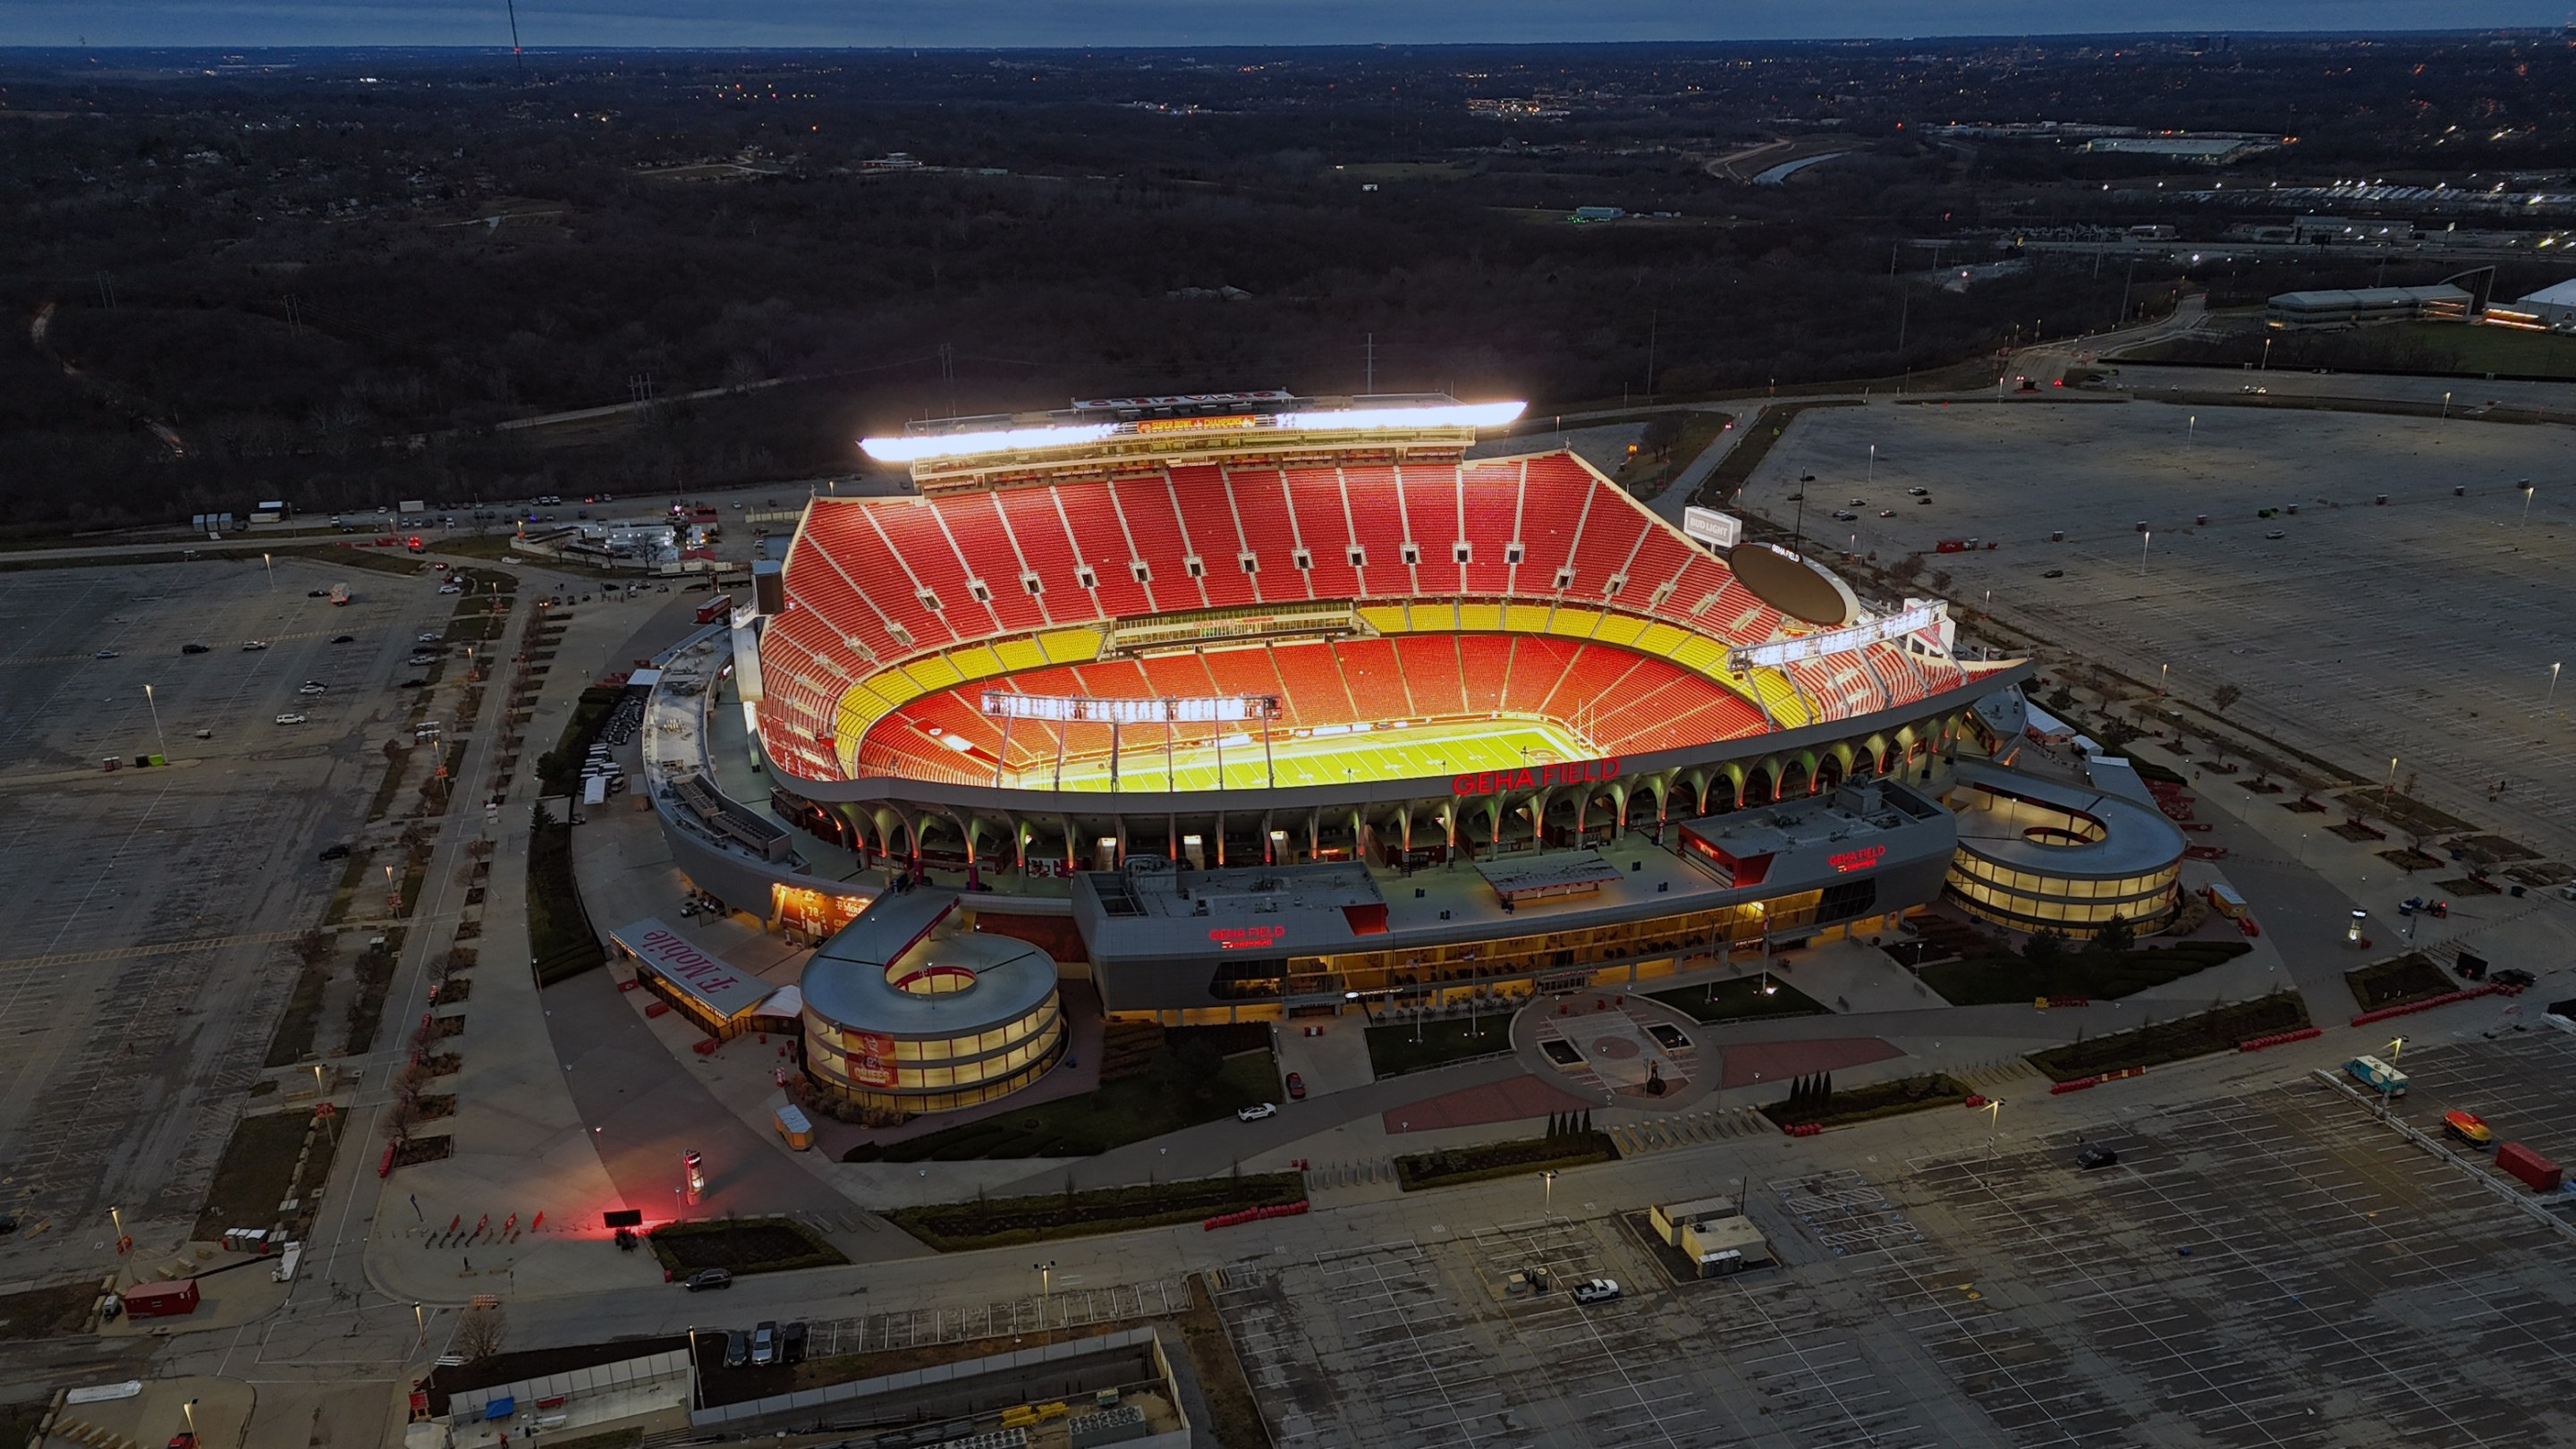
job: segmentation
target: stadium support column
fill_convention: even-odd
[[[1008,755],[1012,715],[1004,713],[1000,746],[996,756],[993,784],[996,789],[1001,788]]]
[[[1262,731],[1262,741],[1264,753],[1266,788],[1276,789],[1275,764],[1272,754],[1269,717],[1266,713],[1263,718]]]
[[[1109,789],[1112,794],[1118,793],[1121,755],[1121,728],[1118,720],[1112,719],[1112,746],[1109,763]]]

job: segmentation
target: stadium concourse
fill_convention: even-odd
[[[665,657],[645,730],[652,795],[677,862],[698,886],[800,941],[857,933],[806,964],[800,1057],[816,1105],[856,1115],[959,1092],[1016,1091],[1054,1063],[1052,1039],[915,1040],[869,974],[937,985],[946,1018],[982,1020],[968,935],[1014,936],[1056,971],[1087,978],[1107,1015],[1196,1024],[1351,1010],[1432,1009],[1638,982],[1744,953],[1884,931],[1943,893],[1961,846],[1950,800],[1962,751],[1983,763],[1971,806],[1992,801],[2017,732],[2023,661],[1964,657],[1939,599],[1862,600],[1835,574],[1703,510],[1676,530],[1568,451],[1468,462],[1466,448],[1520,408],[1431,397],[1326,399],[1246,393],[1078,403],[1067,412],[934,422],[864,446],[912,469],[912,494],[812,501],[782,555],[754,562],[752,595]],[[2064,817],[2066,883],[2016,854],[2015,911],[2085,934],[2107,819],[2123,862],[2178,860],[2180,840],[2154,813],[2093,804],[2121,783],[2079,778],[2028,794]],[[889,891],[936,899],[870,910]]]

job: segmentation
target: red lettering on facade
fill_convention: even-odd
[[[1605,757],[1596,760],[1492,771],[1459,773],[1451,779],[1452,794],[1460,796],[1476,796],[1515,791],[1609,782],[1619,777],[1619,757]]]
[[[1876,867],[1884,857],[1886,847],[1874,845],[1829,856],[1829,864],[1837,873],[1850,873]]]
[[[1264,948],[1275,944],[1286,935],[1284,926],[1254,926],[1250,927],[1222,927],[1209,930],[1208,939],[1222,949],[1228,950]]]

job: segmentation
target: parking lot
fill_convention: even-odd
[[[2347,726],[2325,751],[2365,780],[2399,757],[2418,797],[2560,860],[2576,859],[2576,793],[2559,788],[2550,766],[2576,749],[2576,681],[2550,699],[2551,666],[2568,656],[2557,598],[2576,552],[2576,497],[2563,464],[2569,437],[2563,428],[2303,411],[2038,402],[1988,406],[1876,406],[1806,412],[1747,484],[1744,506],[1788,527],[1804,477],[1806,537],[1890,561],[1919,550],[1949,581],[1928,586],[1962,607],[1985,607],[2047,641],[2055,658],[2095,659],[2151,683],[2169,663],[2174,692],[2205,702],[2221,683],[2244,691],[2229,717],[2292,740],[2310,740],[2320,718]],[[1971,537],[1998,547],[1940,555],[1938,541]],[[1829,514],[1857,496],[1858,522],[1836,523]]]
[[[263,1059],[294,966],[284,944],[316,920],[341,868],[316,861],[319,845],[352,837],[384,764],[378,750],[410,701],[397,689],[416,632],[443,627],[451,603],[428,581],[278,557],[272,578],[258,559],[0,574],[0,874],[11,883],[12,931],[0,951],[0,1150],[0,1206],[23,1221],[0,1275],[20,1278],[86,1253],[117,1206],[131,1228],[190,1219]],[[307,595],[337,582],[354,588],[348,607]],[[167,754],[168,768],[136,769],[136,755]]]
[[[2118,1150],[2118,1162],[2089,1172],[2074,1165],[2077,1136],[1996,1137],[1988,1150],[1746,1181],[1746,1211],[1768,1235],[1780,1266],[1707,1281],[1666,1283],[1614,1217],[1555,1218],[1452,1230],[1315,1257],[1276,1255],[1228,1269],[1217,1300],[1278,1443],[1292,1445],[2013,1446],[2533,1446],[2576,1441],[2564,1389],[2576,1380],[2576,1237],[2470,1178],[2493,1167],[2426,1152],[2342,1091],[2302,1078],[2287,1085],[2164,1112],[2091,1137]],[[2538,1030],[2404,1053],[2415,1083],[2398,1114],[2429,1130],[2460,1104],[2563,1160],[2576,1140],[2576,1040]],[[1578,1306],[1564,1289],[1596,1275],[1620,1281],[1616,1301]],[[1552,1292],[1512,1292],[1509,1275],[1544,1269]]]

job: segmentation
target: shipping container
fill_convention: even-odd
[[[2562,1184],[2562,1170],[2559,1165],[2543,1158],[2521,1143],[2507,1143],[2498,1150],[2496,1161],[2498,1166],[2536,1192],[2550,1192],[2558,1190]]]
[[[195,1312],[200,1300],[197,1281],[192,1278],[172,1281],[138,1284],[124,1291],[123,1298],[126,1314],[135,1319],[186,1315]]]
[[[2229,919],[2243,919],[2247,910],[2247,904],[2241,894],[2224,882],[2213,882],[2203,889],[2205,896],[2217,913]]]
[[[733,597],[726,593],[708,601],[696,609],[696,623],[703,625],[713,623],[728,616],[733,604]]]

